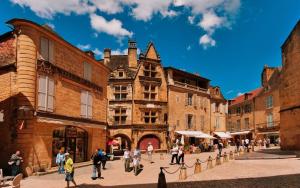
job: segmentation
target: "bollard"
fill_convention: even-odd
[[[160,160],[164,160],[164,157],[162,152],[160,155]]]
[[[184,167],[184,163],[182,163],[182,166],[180,168],[179,180],[186,180],[187,178],[187,174],[186,167]]]
[[[208,169],[212,169],[213,167],[212,158],[210,155],[207,161],[207,167]]]
[[[159,175],[158,180],[157,188],[167,188],[166,180],[165,175],[163,172],[163,167],[160,167],[160,171]]]
[[[239,155],[243,155],[244,153],[243,149],[240,149],[239,154]]]
[[[223,158],[223,162],[228,162],[229,160],[228,156],[226,152],[224,152]]]
[[[231,150],[230,153],[229,159],[231,160],[234,160],[234,154]]]
[[[216,165],[221,165],[221,156],[219,155],[217,155],[216,160]]]
[[[201,172],[202,168],[201,169],[201,164],[199,160],[200,159],[197,159],[195,165],[194,174],[197,174]]]

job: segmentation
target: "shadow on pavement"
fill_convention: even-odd
[[[282,188],[300,188],[300,174],[292,174],[290,175],[284,175],[267,177],[253,178],[232,179],[222,180],[199,181],[194,181],[176,182],[168,183],[168,188],[205,188],[209,187],[214,188]],[[93,184],[82,184],[78,186],[81,188],[142,188],[157,188],[157,184],[144,184],[128,185],[108,186],[104,186]]]

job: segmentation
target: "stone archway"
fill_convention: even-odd
[[[115,135],[114,134],[113,138],[118,141],[119,145],[119,149],[117,150],[123,151],[127,146],[130,151],[131,149],[131,139],[125,134],[120,133]]]
[[[159,137],[153,134],[148,134],[143,136],[142,136],[140,140],[138,141],[138,145],[141,151],[142,150],[146,150],[149,142],[152,144],[154,149],[160,149],[161,141]]]

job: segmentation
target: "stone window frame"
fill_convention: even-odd
[[[157,122],[158,116],[158,112],[155,110],[147,110],[149,111],[145,111],[144,114],[144,121],[146,124],[155,123]],[[148,119],[148,121],[145,120]]]
[[[51,63],[54,63],[54,42],[51,40],[43,36],[41,37],[40,38],[40,56],[42,59]]]
[[[274,96],[270,95],[266,97],[266,109],[269,109],[273,108],[273,97]]]
[[[114,109],[114,124],[117,125],[122,125],[126,124],[127,116],[127,109],[123,107],[118,107]],[[116,122],[116,117],[118,117],[118,119]],[[126,119],[123,119],[124,118]]]
[[[238,119],[236,124],[236,128],[239,132],[241,129],[241,121],[242,120]]]
[[[38,110],[43,111],[50,112],[54,112],[55,94],[55,80],[47,75],[38,75]],[[42,77],[44,80],[42,84],[41,81]],[[44,90],[43,92],[42,86],[44,86]],[[44,101],[41,100],[42,98],[43,95]]]
[[[144,95],[144,99],[149,100],[151,101],[156,100],[157,93],[156,89],[157,91],[156,86],[158,85],[154,84],[145,84],[144,86],[143,84],[144,92],[143,90]],[[154,90],[152,89],[154,86]],[[146,88],[147,86],[148,88],[148,89]],[[154,99],[153,97],[154,95]]]
[[[220,128],[220,123],[221,125],[220,121],[220,117],[219,116],[215,116],[215,128],[218,129]]]
[[[192,114],[186,114],[186,123],[187,129],[192,129],[194,126],[194,122],[195,116]]]
[[[193,93],[187,93],[186,96],[186,106],[192,106],[193,104]]]
[[[144,65],[144,76],[149,77],[155,78],[157,74],[156,67],[158,66],[151,63],[147,63],[145,64]]]
[[[128,93],[127,88],[127,86],[125,85],[116,85],[112,86],[114,87],[114,99],[117,100],[126,100],[127,98]],[[118,88],[120,89],[117,89]],[[120,97],[117,97],[118,96]]]
[[[245,130],[250,129],[250,119],[248,118],[244,118],[244,128],[247,129]]]

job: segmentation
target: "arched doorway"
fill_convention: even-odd
[[[88,136],[88,132],[83,129],[76,127],[71,126],[67,126],[67,127],[58,128],[53,131],[52,150],[52,165],[55,165],[55,162],[56,156],[60,149],[64,149],[64,152],[68,152],[72,158],[74,162],[82,162],[87,160],[87,156]]]
[[[149,142],[152,144],[154,149],[160,149],[160,141],[158,137],[154,135],[153,135],[149,134],[151,135],[146,135],[141,138],[138,143],[138,145],[141,151],[142,150],[146,150]]]
[[[113,153],[116,155],[122,155],[124,150],[127,146],[130,151],[131,149],[131,141],[129,137],[127,135],[123,134],[117,134],[113,136],[113,140],[110,143],[110,149],[112,146],[113,150]]]

